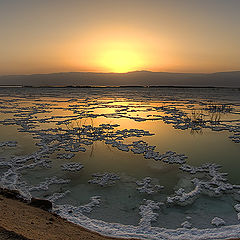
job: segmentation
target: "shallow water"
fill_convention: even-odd
[[[81,88],[57,89],[26,88],[10,89],[0,89],[0,142],[17,141],[17,146],[0,146],[0,158],[5,158],[0,165],[1,184],[6,187],[19,189],[32,195],[43,198],[49,198],[55,193],[61,193],[70,190],[65,196],[55,201],[56,205],[70,204],[74,206],[81,206],[88,203],[90,198],[99,195],[102,203],[93,205],[90,211],[83,213],[88,217],[109,222],[138,226],[142,219],[153,226],[174,229],[179,228],[184,221],[188,219],[192,226],[198,228],[214,228],[211,222],[214,217],[221,217],[227,225],[240,224],[234,207],[240,199],[239,188],[228,190],[221,190],[219,194],[206,193],[206,189],[185,204],[169,203],[166,198],[175,196],[175,191],[182,187],[187,192],[191,192],[194,188],[193,179],[197,178],[208,182],[212,178],[206,173],[191,174],[178,168],[185,163],[169,163],[151,158],[147,160],[144,154],[135,154],[131,151],[133,142],[141,140],[155,147],[154,151],[163,154],[169,150],[187,156],[186,164],[196,167],[201,166],[206,163],[214,163],[223,166],[217,171],[227,173],[226,181],[233,185],[240,184],[239,170],[240,166],[240,92],[236,89],[195,89],[153,88],[97,88],[87,89]],[[88,183],[94,173],[115,173],[121,178],[113,184],[103,186]],[[151,194],[138,192],[136,182],[146,177],[151,177],[153,185],[160,185],[164,188]],[[31,187],[45,181],[47,177],[54,177],[71,180],[66,184],[51,184],[48,189],[39,188],[33,191]],[[163,205],[158,209],[151,209],[150,215],[144,216],[140,215],[139,207],[144,204],[144,199],[152,200],[157,203],[162,201]],[[69,153],[75,142],[87,150],[76,150],[72,159],[58,158],[60,153]],[[82,163],[83,167],[80,171],[62,171],[62,165],[70,162]],[[50,166],[43,166],[25,167],[29,164],[36,163],[42,159],[48,159]],[[124,150],[113,144],[107,144],[106,140],[111,140],[114,139],[130,149]],[[125,129],[138,129],[147,131],[143,134],[136,133],[136,130],[118,133],[116,131]],[[109,124],[113,129],[104,128],[101,134],[99,128],[100,124]],[[20,164],[13,160],[17,155],[24,162]],[[9,169],[14,172],[9,175],[5,175]],[[37,159],[33,154],[40,151]],[[86,127],[90,129],[88,133],[84,134]],[[229,137],[235,135],[235,142]],[[157,213],[156,220],[151,213]]]

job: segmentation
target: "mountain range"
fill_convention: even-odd
[[[240,87],[240,71],[221,72],[213,73],[178,73],[162,72],[140,71],[134,71],[136,72],[120,73],[105,73],[83,72],[68,72],[58,73],[42,74],[20,75],[4,75],[0,76],[0,85],[15,85],[37,87],[45,86],[46,87],[54,86],[58,87],[77,86],[181,86],[204,87]]]

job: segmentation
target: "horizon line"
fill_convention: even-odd
[[[39,73],[35,73],[17,74],[0,74],[0,77],[7,76],[23,76],[42,75],[48,75],[55,74],[74,73],[84,73],[103,74],[125,74],[141,72],[155,73],[159,73],[178,74],[210,74],[223,73],[240,72],[240,68],[239,70],[229,70],[223,71],[205,72],[178,72],[172,71],[174,72],[166,71],[159,71],[143,70],[139,70],[124,72],[103,72],[85,71],[67,71],[61,72],[63,71],[57,72],[53,72]]]

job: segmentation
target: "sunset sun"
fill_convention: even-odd
[[[113,50],[106,50],[102,55],[100,59],[100,65],[105,69],[106,69],[111,72],[121,73],[125,72],[134,71],[140,69],[143,63],[143,60],[140,55],[136,52],[128,50],[116,49]]]

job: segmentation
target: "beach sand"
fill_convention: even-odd
[[[106,237],[94,232],[92,232],[79,226],[69,222],[56,215],[36,207],[31,206],[28,204],[15,199],[6,198],[5,196],[0,195],[0,239],[17,239],[22,240],[26,239],[43,240],[87,240],[89,239],[94,240],[98,240],[115,239],[117,238]]]
[[[4,228],[0,227],[0,240],[10,240],[8,239],[15,240],[27,240],[27,238],[25,238],[22,236],[10,231],[5,230]]]

